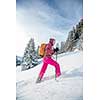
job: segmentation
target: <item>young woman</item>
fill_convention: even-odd
[[[45,50],[45,54],[43,58],[43,65],[40,71],[38,78],[36,82],[37,83],[41,82],[41,78],[42,79],[45,72],[47,68],[48,64],[53,65],[55,68],[56,74],[56,78],[60,76],[61,74],[60,67],[58,63],[54,60],[52,59],[52,55],[56,52],[57,52],[58,49],[53,49],[53,47],[55,43],[55,39],[51,38],[50,38],[49,42],[46,46]]]

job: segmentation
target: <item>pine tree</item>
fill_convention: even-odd
[[[81,21],[75,26],[77,27],[73,27],[73,28],[69,33],[68,37],[65,44],[64,50],[67,51],[74,51],[75,49],[82,50],[83,50],[83,19],[79,20]]]
[[[38,64],[37,59],[35,48],[35,46],[34,39],[32,37],[27,45],[27,48],[26,46],[25,50],[22,62],[22,71],[25,70],[29,69],[33,67]]]
[[[61,46],[60,51],[62,53],[64,53],[64,50],[65,42],[61,42]]]
[[[38,46],[36,52],[38,60],[40,58],[42,57],[39,55],[39,50],[40,46]]]

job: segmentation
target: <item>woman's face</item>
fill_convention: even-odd
[[[55,43],[55,39],[53,42],[53,46]]]

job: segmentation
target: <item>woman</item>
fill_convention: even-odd
[[[53,61],[52,56],[56,51],[57,53],[58,49],[53,49],[53,47],[55,43],[55,39],[51,38],[50,38],[49,42],[46,46],[45,50],[45,54],[43,58],[43,65],[39,74],[38,78],[36,82],[37,83],[41,82],[41,78],[42,79],[45,72],[47,68],[48,64],[53,65],[55,68],[56,74],[56,78],[60,76],[61,74],[60,67],[58,63],[54,60]]]

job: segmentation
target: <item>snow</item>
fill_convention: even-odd
[[[55,70],[53,66],[49,65],[48,66],[47,70],[41,83],[35,84],[37,83],[35,83],[38,76],[40,70],[42,66],[42,63],[41,63],[37,66],[34,68],[24,71],[21,72],[21,66],[18,66],[16,70],[16,99],[19,100],[83,100],[83,74],[83,53],[81,52],[74,52],[70,53],[66,53],[59,55],[57,60],[59,63],[61,67],[61,70],[62,74],[59,80],[57,82],[54,78]]]

